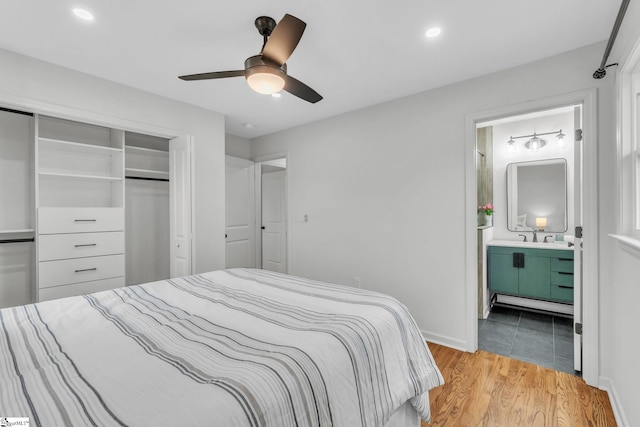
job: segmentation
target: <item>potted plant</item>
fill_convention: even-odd
[[[485,225],[488,226],[492,226],[493,221],[493,217],[494,207],[492,203],[488,203],[484,205],[479,207],[479,211],[482,211],[485,215]]]

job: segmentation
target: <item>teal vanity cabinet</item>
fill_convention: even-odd
[[[493,293],[564,303],[573,303],[573,250],[496,246],[488,246],[488,280],[489,288]]]

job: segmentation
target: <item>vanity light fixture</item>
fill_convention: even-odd
[[[526,149],[533,151],[537,151],[541,149],[547,144],[546,140],[538,137],[536,133],[534,133],[532,138],[527,141],[526,141],[524,145]]]
[[[559,132],[556,136],[557,143],[556,141],[556,148],[560,150],[566,148],[565,134],[560,130],[560,134]]]
[[[523,144],[526,149],[532,151],[537,151],[541,149],[546,146],[547,142],[546,140],[540,137],[540,136],[556,134],[556,137],[558,141],[558,149],[564,148],[565,144],[564,139],[566,135],[560,130],[558,131],[539,133],[534,132],[533,134],[529,135],[516,136],[516,137],[511,136],[507,143],[507,152],[510,153],[515,151],[515,139],[524,138],[531,138]]]

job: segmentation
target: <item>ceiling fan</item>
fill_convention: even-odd
[[[276,26],[275,20],[269,17],[261,16],[255,20],[255,25],[264,40],[261,53],[245,59],[244,70],[222,71],[179,76],[180,79],[188,81],[244,76],[252,90],[262,94],[271,94],[284,90],[308,102],[315,103],[323,99],[317,92],[305,84],[287,74],[287,67],[286,62],[298,44],[306,27],[306,23],[291,15],[286,14]]]

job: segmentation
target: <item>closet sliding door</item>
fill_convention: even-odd
[[[34,119],[32,114],[0,109],[0,199],[2,206],[0,210],[0,308],[26,304],[33,302],[32,291],[35,279],[34,268],[35,247],[34,242],[33,155]]]

